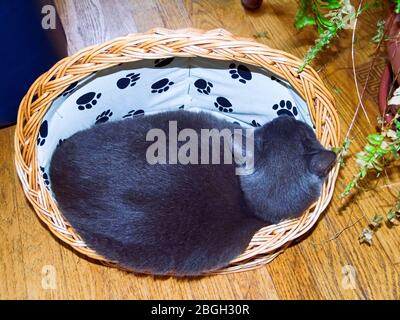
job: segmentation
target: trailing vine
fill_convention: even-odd
[[[299,68],[298,72],[301,72],[307,65],[311,63],[320,52],[331,43],[341,30],[352,28],[355,18],[365,10],[369,8],[382,7],[382,2],[378,0],[369,1],[359,10],[356,11],[350,0],[300,0],[299,6],[295,18],[295,27],[299,30],[309,26],[315,26],[320,36],[315,40],[315,44],[308,51],[303,59],[303,63]],[[373,40],[376,44],[379,42],[384,32],[384,25],[383,20],[379,20],[377,27],[377,33]],[[393,0],[395,7],[395,12],[400,14],[400,0]]]
[[[295,17],[295,27],[300,30],[306,27],[313,26],[317,29],[319,36],[312,47],[308,50],[298,71],[300,72],[315,59],[318,54],[331,43],[341,30],[354,27],[358,16],[365,10],[374,7],[380,7],[384,4],[378,0],[366,2],[359,1],[359,9],[355,9],[350,0],[301,0]],[[389,121],[385,122],[383,118],[379,118],[377,123],[381,125],[381,130],[376,133],[372,133],[367,136],[365,145],[362,150],[356,154],[357,172],[349,182],[341,194],[342,198],[347,197],[355,189],[359,187],[359,183],[370,173],[374,172],[379,177],[388,165],[400,159],[400,108],[393,112],[393,118]],[[376,214],[362,231],[359,238],[360,242],[371,244],[375,232],[385,222],[389,225],[393,225],[400,221],[400,191],[395,203],[386,214]],[[377,23],[377,31],[371,41],[379,46],[386,39],[384,19],[380,19]],[[333,148],[338,155],[338,160],[341,166],[345,165],[344,158],[348,152],[351,142],[347,134],[343,144],[340,148]],[[400,13],[400,0],[392,0],[395,13]],[[353,126],[349,126],[349,133]],[[362,94],[359,98],[361,104]]]
[[[371,134],[367,136],[367,141],[362,151],[356,153],[356,162],[358,166],[358,171],[347,185],[341,195],[341,197],[345,197],[349,195],[351,191],[359,186],[359,182],[365,178],[369,172],[374,172],[379,177],[387,166],[400,158],[400,110],[399,108],[392,120],[384,124],[382,118],[379,122],[383,123],[383,127],[380,133]],[[395,203],[385,216],[381,214],[376,214],[370,222],[368,227],[364,228],[359,238],[360,242],[372,243],[373,234],[381,225],[384,220],[389,225],[393,225],[400,220],[400,192]]]
[[[315,45],[308,50],[298,71],[301,72],[317,55],[320,52],[337,36],[339,31],[346,28],[350,28],[356,16],[355,8],[351,5],[350,0],[300,0],[300,4],[295,17],[295,26],[299,31],[305,27],[315,25],[317,28],[319,35],[315,42]]]

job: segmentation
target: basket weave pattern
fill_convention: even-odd
[[[173,30],[161,29],[154,29],[146,33],[134,34],[84,49],[75,54],[60,61],[35,81],[21,102],[19,110],[15,136],[15,160],[17,172],[26,195],[38,216],[49,228],[54,235],[81,253],[108,264],[114,264],[89,248],[64,218],[46,187],[38,169],[36,140],[41,122],[52,101],[57,97],[71,84],[97,71],[123,63],[146,59],[156,59],[170,57],[200,57],[223,60],[234,60],[261,67],[288,81],[307,103],[311,117],[315,125],[317,137],[325,147],[338,146],[340,132],[338,116],[334,107],[334,100],[315,71],[308,66],[301,74],[296,73],[301,60],[285,52],[272,49],[262,44],[247,39],[235,37],[223,29],[207,31],[192,29]],[[320,215],[331,199],[338,172],[338,165],[328,175],[319,200],[300,218],[265,227],[255,234],[247,250],[233,261],[228,266],[212,273],[224,273],[248,270],[261,266],[271,261],[297,238],[306,233],[317,221]]]

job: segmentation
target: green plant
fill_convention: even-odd
[[[347,137],[344,141],[342,148],[336,147],[331,150],[334,151],[337,155],[337,160],[341,167],[342,167],[345,165],[344,160],[344,158],[347,154],[351,144],[351,140],[348,138]]]
[[[400,13],[400,0],[394,0],[393,2],[395,3],[395,7],[394,9],[395,13]]]
[[[356,13],[354,7],[351,5],[350,0],[300,0],[300,4],[295,17],[295,27],[300,30],[307,26],[316,25],[319,34],[319,38],[317,38],[313,47],[308,50],[298,71],[301,72],[316,56],[324,48],[335,38],[340,30],[350,27],[358,13]]]
[[[366,143],[362,151],[356,154],[356,161],[358,165],[358,171],[347,185],[341,196],[345,197],[349,195],[353,189],[359,186],[359,182],[365,178],[369,172],[375,172],[379,176],[389,164],[399,159],[400,159],[400,109],[399,108],[392,120],[386,123],[381,120],[380,121],[383,125],[381,132],[368,135]],[[369,227],[365,228],[360,235],[360,241],[370,244],[372,243],[372,237],[375,231],[384,219],[383,215],[377,214],[370,223]],[[399,192],[396,202],[386,215],[386,222],[391,225],[400,219],[400,194]]]
[[[295,27],[299,30],[309,26],[316,26],[319,36],[315,41],[315,44],[307,52],[303,60],[303,64],[299,67],[298,72],[301,72],[307,65],[311,63],[322,50],[329,45],[342,29],[352,28],[356,17],[364,10],[372,7],[374,8],[382,6],[382,1],[378,0],[366,1],[362,7],[361,5],[364,1],[360,1],[360,5],[358,10],[355,9],[350,0],[300,0],[299,6],[295,18]],[[383,37],[384,33],[384,21],[382,19],[378,21],[376,35],[371,39],[375,43],[379,43]],[[394,9],[395,13],[400,13],[400,0],[391,0],[394,4]]]
[[[379,19],[377,23],[377,31],[373,38],[371,40],[373,43],[378,44],[384,39],[384,34],[385,30],[384,29],[385,25],[385,21],[383,19]]]
[[[367,1],[359,0],[357,11],[350,0],[301,0],[295,18],[295,27],[299,30],[311,26],[316,27],[319,37],[315,40],[315,45],[308,50],[298,71],[300,72],[325,48],[329,45],[342,29],[349,28],[355,28],[358,16],[365,10],[372,7],[381,7],[384,3],[379,0]],[[370,172],[375,172],[378,177],[382,174],[387,166],[400,158],[400,109],[398,109],[391,121],[385,123],[383,119],[379,119],[377,123],[381,125],[381,130],[377,133],[372,133],[368,135],[366,143],[362,150],[356,154],[356,161],[358,165],[358,171],[346,186],[340,197],[344,198],[348,196]],[[360,242],[372,244],[373,235],[382,225],[384,221],[389,225],[396,224],[400,219],[400,191],[396,202],[386,215],[376,214],[362,231],[359,238]],[[360,105],[362,106],[362,98],[368,81],[368,77],[361,95],[356,84],[359,101],[359,105],[356,110],[351,124],[343,144],[340,148],[332,148],[338,155],[338,161],[341,166],[345,165],[344,160],[352,141],[349,136],[354,121],[357,116]],[[385,21],[381,18],[377,23],[377,31],[371,41],[377,45],[376,54],[382,42],[388,39],[385,33]],[[392,0],[395,13],[400,13],[400,0]],[[374,60],[371,65],[370,72],[373,68]],[[354,45],[354,29],[352,46]],[[334,91],[339,94],[338,87]]]

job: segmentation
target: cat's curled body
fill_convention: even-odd
[[[196,113],[181,110],[137,117],[132,119],[101,124],[75,134],[58,147],[53,155],[50,168],[52,188],[60,210],[89,246],[105,257],[130,270],[161,275],[172,274],[179,276],[196,275],[222,267],[245,250],[255,232],[267,224],[300,215],[308,206],[318,198],[324,177],[334,161],[334,153],[323,148],[316,139],[312,129],[291,117],[280,117],[255,130],[254,173],[247,175],[236,175],[235,164],[149,164],[146,158],[146,150],[154,141],[146,141],[146,133],[154,127],[165,131],[168,142],[169,119],[177,121],[178,132],[188,127],[200,133],[200,129],[234,129],[238,126],[205,113]]]

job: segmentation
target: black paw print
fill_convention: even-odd
[[[92,92],[88,92],[80,97],[76,100],[76,104],[78,105],[78,109],[81,110],[90,109],[95,105],[97,104],[97,100],[101,97],[101,93]]]
[[[120,89],[124,89],[128,87],[129,86],[133,87],[140,78],[140,73],[134,74],[136,73],[130,73],[125,76],[126,77],[120,78],[117,82],[117,87]]]
[[[45,168],[40,166],[40,169],[44,183],[47,189],[50,183],[49,177],[47,173],[45,172]]]
[[[231,78],[234,79],[239,79],[239,83],[240,82],[244,84],[252,79],[252,75],[250,70],[245,66],[240,64],[237,67],[235,63],[231,63],[228,68],[232,69],[228,72],[231,74]]]
[[[109,108],[108,110],[104,111],[96,117],[96,121],[95,124],[105,123],[106,122],[110,119],[113,114]]]
[[[48,135],[48,123],[46,119],[45,121],[43,121],[39,129],[39,135],[37,139],[37,145],[42,146],[45,144],[46,139]]]
[[[67,139],[59,139],[58,146],[61,146],[66,140]]]
[[[160,68],[170,64],[174,59],[174,57],[169,58],[157,59],[154,62],[154,66]]]
[[[75,82],[69,85],[63,93],[62,96],[66,96],[71,94],[75,91],[77,84],[78,86],[78,81]]]
[[[207,81],[203,79],[197,79],[194,84],[197,89],[197,90],[199,93],[203,93],[207,95],[211,92],[211,87],[212,89],[213,85],[212,83]]]
[[[281,100],[279,104],[274,104],[272,108],[274,109],[272,110],[278,110],[277,113],[278,116],[285,115],[291,116],[294,117],[298,115],[298,112],[296,107],[292,105],[293,104],[289,101]]]
[[[155,93],[160,93],[165,92],[175,83],[166,78],[164,78],[154,83],[153,84],[151,87],[152,91],[150,92]]]
[[[256,120],[252,120],[251,125],[254,127],[261,127],[260,122],[259,124]]]
[[[122,117],[124,118],[132,118],[139,115],[144,115],[144,110],[140,109],[136,110],[132,110],[130,111],[125,115]]]
[[[277,82],[281,84],[284,84],[280,79],[274,76],[271,76],[270,79]]]
[[[219,111],[224,112],[231,112],[233,111],[231,102],[227,99],[223,97],[218,97],[214,103],[215,107],[219,109]]]

